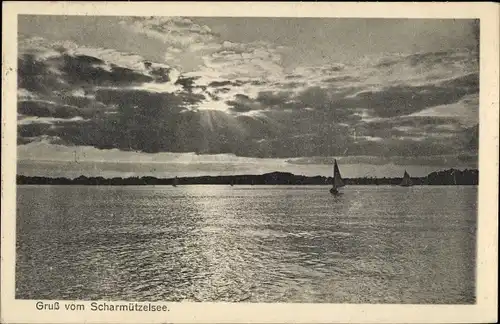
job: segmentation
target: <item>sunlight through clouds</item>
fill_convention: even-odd
[[[459,46],[455,39],[460,34],[456,29],[448,46],[435,49],[415,31],[415,43],[409,42],[405,51],[400,43],[391,51],[390,46],[381,51],[365,48],[348,60],[337,55],[339,44],[320,44],[311,41],[308,47],[291,40],[300,38],[308,42],[301,32],[322,38],[328,33],[310,27],[317,23],[328,30],[334,26],[344,29],[347,19],[296,20],[304,23],[302,31],[277,29],[282,21],[259,20],[263,26],[277,25],[275,29],[252,39],[238,38],[238,21],[179,17],[116,17],[110,19],[133,39],[140,37],[164,44],[163,60],[150,60],[151,53],[133,52],[78,43],[68,34],[67,40],[51,39],[51,35],[33,28],[21,27],[19,39],[18,142],[21,151],[31,145],[52,144],[108,150],[118,158],[122,151],[132,155],[169,153],[181,154],[219,155],[225,160],[228,154],[251,159],[282,159],[322,156],[373,156],[374,160],[400,156],[409,163],[416,163],[414,159],[465,154],[477,155],[475,130],[478,123],[479,68],[476,49],[468,40],[471,21],[464,21],[461,26],[465,46]],[[390,23],[372,24],[371,37],[383,41]],[[443,28],[457,28],[456,24],[442,20]],[[318,59],[314,51],[319,51],[331,59]],[[49,28],[51,23],[40,18],[36,21]],[[452,165],[454,159],[433,159]],[[414,28],[425,28],[423,23],[415,23]]]

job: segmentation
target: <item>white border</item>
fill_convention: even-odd
[[[494,3],[279,3],[270,2],[206,3],[196,2],[162,3],[52,2],[3,2],[2,102],[1,241],[1,321],[7,323],[163,323],[285,323],[443,323],[447,322],[462,323],[495,322],[497,318],[496,306],[497,302],[498,190],[499,78],[499,6]],[[98,312],[36,311],[35,301],[14,300],[15,281],[14,274],[15,257],[16,163],[16,114],[17,14],[114,15],[219,16],[332,17],[429,18],[480,18],[481,45],[480,80],[480,144],[479,167],[480,173],[477,266],[477,303],[473,305],[406,305],[394,304],[374,305],[330,304],[175,303],[165,303],[170,309],[168,313],[134,312]]]

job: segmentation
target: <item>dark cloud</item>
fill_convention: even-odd
[[[208,92],[207,90],[206,94],[214,101],[219,101],[222,99],[214,93],[212,92]]]
[[[136,70],[118,65],[90,55],[78,55],[69,53],[67,49],[59,47],[56,52],[49,56],[38,55],[29,51],[25,53],[20,53],[18,60],[18,87],[37,93],[48,95],[53,91],[80,89],[88,91],[96,87],[116,87],[138,85],[148,82],[164,83],[170,81],[169,75],[171,68],[149,62],[144,62],[145,70]],[[128,55],[120,54],[124,60]]]
[[[38,60],[34,54],[24,54],[19,57],[18,62],[18,88],[26,89],[32,92],[45,94],[50,92],[55,89],[59,89],[65,87],[65,84],[59,76],[49,70],[50,65],[40,60]]]
[[[230,106],[230,110],[234,111],[235,112],[247,112],[253,110],[260,110],[264,107],[247,96],[242,94],[236,94],[234,99],[226,101],[226,104]]]
[[[18,101],[18,113],[29,116],[45,117],[64,118],[69,118],[86,115],[85,111],[78,108],[78,107],[67,105],[61,105],[56,103],[45,101]]]
[[[23,143],[42,139],[67,145],[82,145],[105,149],[132,150],[146,152],[195,152],[199,154],[231,153],[242,156],[283,158],[325,156],[376,156],[392,163],[400,161],[419,161],[423,164],[453,156],[465,163],[472,163],[477,155],[478,139],[478,128],[466,129],[454,118],[404,116],[430,107],[453,103],[479,91],[478,73],[471,73],[441,82],[422,81],[421,85],[394,84],[376,91],[363,88],[363,81],[356,75],[337,75],[345,67],[334,65],[311,71],[320,75],[317,84],[301,90],[307,83],[297,75],[288,75],[283,83],[275,83],[265,80],[217,80],[205,85],[198,84],[200,78],[180,75],[175,82],[181,89],[173,93],[161,93],[145,90],[144,83],[158,83],[173,82],[170,78],[171,68],[157,63],[139,60],[132,68],[89,55],[77,55],[63,48],[51,56],[23,53],[19,57],[18,87],[32,92],[37,99],[18,101],[18,111],[21,115],[46,117],[46,123],[22,123],[18,129],[18,142]],[[228,112],[197,110],[197,105],[209,97],[215,100],[243,85],[255,85],[260,90],[254,98],[239,93],[226,102],[230,108]],[[407,64],[443,64],[449,57],[441,53],[429,53],[403,58]],[[369,122],[362,121],[360,111],[371,115],[385,118]],[[402,60],[379,62],[379,69],[387,69]],[[248,51],[237,47],[226,49],[229,54]],[[80,116],[85,120],[68,120]],[[344,84],[354,82],[353,87]],[[50,118],[67,119],[62,121]]]
[[[216,89],[215,93],[216,92],[217,93],[227,93],[231,91],[231,89],[226,87],[221,88]]]
[[[406,60],[409,61],[410,65],[415,66],[421,64],[425,64],[430,65],[442,63],[448,61],[453,52],[449,51],[439,51],[437,52],[429,52],[413,54],[406,57]]]
[[[237,94],[233,100],[226,101],[232,111],[241,113],[256,110],[264,111],[273,110],[295,110],[300,111],[311,110],[316,111],[314,114],[314,119],[323,123],[327,121],[333,123],[337,123],[349,121],[352,122],[359,120],[360,117],[355,115],[355,109],[347,108],[340,108],[332,104],[332,96],[340,95],[333,90],[319,87],[311,87],[296,94],[290,91],[260,91],[255,99],[242,94]]]
[[[241,127],[248,136],[248,142],[250,145],[247,151],[247,146],[238,148],[239,154],[246,156],[251,152],[250,156],[282,158],[300,156],[323,155],[332,154],[342,152],[348,147],[350,141],[348,136],[347,127],[337,124],[326,124],[321,122],[322,115],[312,111],[295,110],[293,111],[273,110],[263,111],[260,115],[252,116],[238,116],[237,119]]]
[[[427,69],[439,66],[441,67],[453,65],[458,62],[471,63],[470,58],[474,59],[478,57],[478,52],[474,47],[471,51],[464,49],[456,50],[454,49],[441,51],[417,53],[403,56],[386,57],[379,60],[374,66],[376,68],[391,68],[397,65],[406,65],[414,68],[419,67],[423,69]]]
[[[475,128],[463,130],[463,127],[460,121],[451,117],[430,117],[416,116],[414,117],[404,117],[372,122],[358,122],[352,129],[351,133],[361,145],[351,145],[349,152],[356,155],[365,155],[388,156],[399,155],[408,157],[415,156],[423,157],[427,156],[442,155],[477,154],[477,133],[474,133]],[[371,143],[371,146],[364,144]]]
[[[161,67],[154,67],[149,69],[150,74],[154,77],[154,82],[161,83],[165,83],[171,81],[170,76],[171,68]]]
[[[23,145],[31,143],[33,140],[29,138],[19,136],[19,132],[17,138],[17,145]]]
[[[335,65],[324,67],[322,68],[322,72],[326,74],[330,73],[337,72],[344,70],[345,66],[340,64],[339,65]]]
[[[203,94],[183,93],[178,94],[168,93],[155,93],[144,90],[122,89],[101,89],[96,92],[96,100],[100,101],[107,105],[112,105],[117,106],[119,111],[125,114],[133,110],[138,112],[147,116],[153,116],[158,115],[164,112],[172,112],[177,113],[188,107],[197,103],[204,99]]]
[[[49,141],[53,144],[69,145],[73,145],[77,142],[73,136],[68,136],[67,130],[72,129],[82,129],[87,130],[87,125],[91,124],[91,121],[87,120],[68,120],[64,121],[58,120],[46,120],[43,122],[38,122],[34,119],[31,123],[18,125],[18,143],[27,143],[43,139]]]
[[[372,136],[376,137],[389,138],[395,136],[409,136],[433,132],[448,133],[450,132],[455,133],[462,127],[460,121],[455,118],[449,117],[407,116],[409,117],[399,117],[373,121],[369,122],[360,122],[354,125],[353,129],[357,131],[359,135]],[[403,128],[406,130],[400,130],[397,128]],[[445,126],[449,128],[443,128],[442,126]]]
[[[256,99],[253,99],[243,94],[236,94],[233,100],[225,101],[231,107],[230,109],[235,112],[246,112],[254,110],[267,110],[275,108],[282,109],[291,108],[295,108],[296,106],[290,102],[290,99],[292,94],[288,92],[282,92],[264,91],[259,93]]]
[[[478,157],[476,154],[462,154],[458,155],[443,155],[421,156],[415,156],[411,157],[407,156],[365,156],[361,155],[357,156],[335,157],[342,164],[360,164],[383,165],[389,164],[402,165],[418,165],[439,166],[448,165],[456,167],[458,165],[465,165],[473,167],[477,167]],[[288,163],[305,165],[306,164],[332,164],[334,159],[333,157],[324,157],[319,156],[315,157],[296,158],[287,160]]]
[[[266,107],[271,107],[280,106],[284,108],[286,107],[286,105],[290,100],[292,96],[292,92],[279,92],[267,91],[263,91],[259,93],[256,99],[256,101],[257,101]]]
[[[195,86],[195,81],[200,78],[198,77],[184,77],[182,76],[178,78],[175,83],[176,85],[180,85],[187,91],[192,91],[192,90]]]
[[[301,104],[304,108],[307,107],[311,107],[317,109],[325,109],[330,107],[330,103],[331,101],[327,91],[323,88],[315,86],[316,87],[311,87],[307,89],[300,93],[296,99],[296,102]]]
[[[81,62],[86,65],[88,66],[93,65],[105,65],[105,62],[102,60],[98,58],[86,55],[75,55],[74,58],[77,61]]]
[[[342,75],[344,76],[339,76],[331,77],[324,79],[323,82],[328,83],[334,83],[350,81],[349,82],[359,81],[359,78],[353,76],[347,75]]]
[[[478,155],[477,153],[475,154],[460,154],[455,157],[461,162],[468,164],[476,165],[477,167],[478,161]]]
[[[57,94],[57,99],[62,103],[67,105],[74,106],[81,108],[83,108],[91,106],[98,106],[100,103],[96,101],[94,97],[78,96],[73,95],[70,93],[66,93],[60,92],[58,93]]]
[[[476,152],[477,154],[479,147],[479,125],[476,125],[476,126],[469,128],[464,129],[461,133],[461,139],[465,149],[471,152]]]
[[[301,87],[307,84],[303,82],[287,82],[289,83],[285,83],[281,84],[281,87],[287,89],[291,89]]]
[[[475,45],[473,48],[476,52],[477,53],[476,58],[478,62],[479,60],[479,56],[480,38],[480,21],[479,19],[475,19],[472,23],[473,28],[473,32],[475,39]]]
[[[402,61],[398,58],[384,58],[374,65],[375,68],[387,68],[397,64],[401,62]]]
[[[208,84],[210,85],[208,86],[213,87],[220,87],[225,86],[232,85],[232,82],[230,81],[214,81]]]
[[[252,85],[258,86],[267,84],[267,82],[262,80],[254,80],[249,83]]]
[[[230,86],[237,87],[249,82],[246,82],[239,80],[232,81],[226,80],[222,81],[214,81],[210,82],[208,86],[211,87],[221,87]]]
[[[97,64],[87,56],[74,56],[67,54],[63,54],[62,56],[50,59],[52,65],[59,66],[61,72],[65,74],[65,80],[74,87],[79,85],[90,86],[112,86],[139,84],[147,82],[153,81],[153,78],[128,68],[121,67],[114,64],[107,65],[101,60],[95,60],[102,62]]]
[[[191,150],[198,148],[194,145],[201,135],[197,115],[189,112],[182,112],[189,104],[200,100],[199,95],[191,94],[178,95],[161,93],[151,93],[143,90],[111,89],[102,89],[96,92],[96,99],[107,105],[114,105],[116,109],[113,114],[99,116],[86,123],[61,123],[50,129],[46,134],[59,137],[64,140],[75,145],[88,145],[103,149],[117,148],[123,150],[133,150],[147,152]]]
[[[477,93],[479,92],[479,73],[471,73],[466,75],[454,78],[450,80],[445,81],[439,84],[438,86],[446,88],[446,87],[453,88],[457,88],[461,90],[466,94]]]
[[[51,125],[46,123],[34,123],[30,124],[23,124],[18,126],[18,137],[23,137],[21,138],[29,137],[27,138],[41,136],[46,134],[48,129],[50,129]]]
[[[17,143],[18,145],[22,145],[30,143],[43,141],[48,142],[52,144],[57,145],[72,146],[73,144],[65,141],[57,137],[56,137],[44,135],[40,137],[24,137],[18,136],[17,139]]]
[[[256,140],[260,140],[279,137],[283,133],[284,129],[284,125],[278,124],[273,122],[272,119],[260,116],[251,116],[239,115],[241,116],[236,116],[236,120],[243,131],[249,138]]]
[[[371,108],[376,115],[382,117],[390,117],[410,114],[431,107],[448,104],[455,103],[468,94],[474,94],[479,92],[479,77],[477,73],[473,73],[433,85],[413,86],[403,85],[388,87],[378,91],[365,91],[358,93],[355,97],[340,99],[332,103],[335,107],[354,108]]]

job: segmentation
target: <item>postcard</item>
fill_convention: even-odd
[[[499,65],[499,6],[491,3],[339,3],[229,2],[225,3],[95,2],[13,2],[4,4],[2,70],[2,185],[1,318],[4,323],[480,323],[497,321]]]

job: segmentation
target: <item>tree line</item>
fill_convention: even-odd
[[[327,185],[332,183],[332,177],[316,176],[312,177],[297,175],[291,173],[281,172],[275,172],[259,175],[206,176],[192,177],[166,178],[158,178],[149,176],[121,178],[121,177],[108,178],[100,177],[87,177],[83,175],[73,179],[61,177],[56,178],[32,176],[17,175],[17,184],[22,185],[171,185],[175,183],[179,185],[202,184],[237,185]],[[412,177],[411,179],[414,185],[478,185],[479,171],[475,169],[456,170],[458,169],[449,169],[447,170],[433,172],[424,177]],[[397,185],[402,182],[402,177],[385,177],[381,178],[369,177],[362,177],[360,178],[344,178],[345,185]]]

